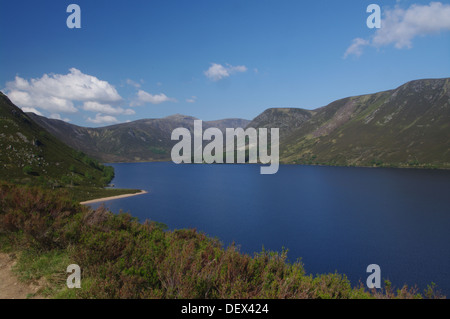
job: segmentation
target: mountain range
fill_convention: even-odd
[[[50,119],[29,112],[30,117],[43,128],[70,146],[104,162],[128,162],[151,161],[167,161],[171,160],[171,149],[179,141],[171,141],[171,135],[173,130],[180,127],[187,128],[193,133],[194,117],[177,114],[159,119],[143,119],[132,122],[97,128],[89,128],[77,126],[60,120]],[[215,127],[225,131],[226,128],[245,127],[251,122],[243,119],[226,119],[215,121],[203,121],[203,129]]]
[[[360,166],[431,167],[450,168],[450,78],[428,79],[411,81],[395,89],[376,93],[344,98],[314,110],[309,110],[298,108],[269,108],[251,121],[240,119],[231,119],[203,122],[203,128],[216,127],[223,131],[227,128],[247,127],[262,128],[280,128],[280,162],[288,164],[304,164]],[[171,141],[171,130],[180,127],[185,127],[192,131],[195,118],[179,114],[160,119],[146,119],[98,128],[87,128],[29,113],[29,117],[48,132],[70,146],[104,162],[170,161],[170,150],[177,141]]]

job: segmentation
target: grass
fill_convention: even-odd
[[[383,290],[369,291],[362,286],[352,286],[344,274],[307,275],[300,260],[293,263],[287,262],[287,251],[278,252],[262,251],[251,256],[240,252],[234,244],[226,248],[217,240],[191,229],[166,231],[162,225],[151,221],[140,222],[128,214],[114,214],[102,207],[92,210],[57,192],[50,192],[37,187],[18,186],[0,182],[0,250],[18,251],[19,260],[15,270],[19,277],[27,281],[36,281],[45,283],[40,293],[50,298],[131,298],[240,299],[263,298],[278,299],[293,298],[329,299],[422,298],[442,297],[433,285],[421,295],[416,289],[405,286],[396,290],[388,283]],[[66,269],[69,264],[77,264],[82,268],[82,289],[67,289],[65,283],[67,276]]]
[[[36,283],[41,286],[37,294],[47,297],[55,295],[65,283],[67,274],[65,272],[66,267],[70,264],[70,255],[68,250],[60,250],[42,251],[33,248],[22,251],[19,255],[18,261],[14,267],[13,271],[21,281],[29,283],[30,282]]]

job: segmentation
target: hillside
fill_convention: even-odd
[[[434,167],[450,169],[450,78],[418,80],[409,82],[396,89],[372,94],[344,98],[333,102],[326,106],[313,110],[294,108],[270,108],[251,121],[237,119],[203,122],[203,128],[217,127],[223,130],[228,127],[280,128],[280,159],[282,163],[293,164],[310,164],[356,166]],[[28,114],[32,119],[52,134],[74,148],[105,162],[129,162],[170,160],[170,150],[176,142],[170,140],[172,130],[179,127],[184,127],[192,130],[195,118],[182,115],[175,115],[160,119],[146,119],[99,128],[87,128],[74,125],[58,120],[53,120],[33,114]]]
[[[270,108],[262,113],[254,119],[248,124],[248,127],[259,128],[280,128],[280,137],[282,138],[287,136],[298,128],[302,126],[305,122],[308,122],[315,113],[315,111],[307,110],[296,108]]]
[[[312,111],[285,109],[269,109],[255,119],[249,126],[258,127],[280,127],[280,150],[281,162],[287,163],[367,166],[433,167],[450,168],[450,78],[411,81],[396,89],[378,93],[345,98],[331,103],[324,107]],[[296,114],[297,119],[292,119],[291,114]]]
[[[179,114],[159,119],[145,119],[99,128],[91,128],[81,127],[58,120],[50,119],[30,113],[29,115],[33,120],[52,134],[74,148],[80,150],[93,157],[104,162],[127,162],[150,161],[171,161],[170,155],[172,147],[178,141],[171,141],[171,132],[178,127],[184,127],[193,130],[193,123],[196,118]],[[215,121],[203,121],[203,128],[216,127],[222,130],[228,127],[245,127],[249,122],[248,120],[238,119],[227,119]]]
[[[27,183],[45,185],[49,187],[71,186],[100,187],[108,183],[114,176],[113,168],[102,165],[83,154],[72,149],[47,132],[31,120],[28,115],[23,112],[10,101],[4,94],[0,92],[0,179],[17,183]]]

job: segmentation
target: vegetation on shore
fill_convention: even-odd
[[[413,288],[405,287],[395,290],[386,282],[384,290],[368,291],[362,284],[353,288],[346,276],[341,274],[307,275],[301,262],[288,263],[286,250],[280,253],[263,251],[252,256],[242,253],[233,245],[225,249],[220,242],[194,230],[166,231],[163,225],[148,221],[141,223],[129,214],[114,214],[101,207],[95,210],[79,204],[59,190],[51,191],[33,186],[20,186],[0,181],[0,251],[16,252],[20,256],[16,269],[17,274],[24,280],[45,282],[45,286],[39,293],[52,298],[268,298],[278,299],[283,298],[437,298],[442,297],[431,285],[422,295]],[[70,264],[78,264],[82,271],[82,289],[66,289],[66,267]]]
[[[81,201],[118,195],[135,193],[139,190],[104,189],[114,177],[114,168],[100,163],[82,152],[71,148],[43,129],[38,125],[26,114],[11,102],[5,95],[0,92],[0,178],[11,183],[26,185],[35,185],[50,189],[64,189],[73,199]]]

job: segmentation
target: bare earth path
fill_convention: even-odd
[[[17,277],[12,271],[12,267],[15,265],[16,261],[8,254],[0,253],[0,299],[26,299],[28,295],[33,294],[37,292],[38,288],[37,286],[28,285],[20,282]]]

